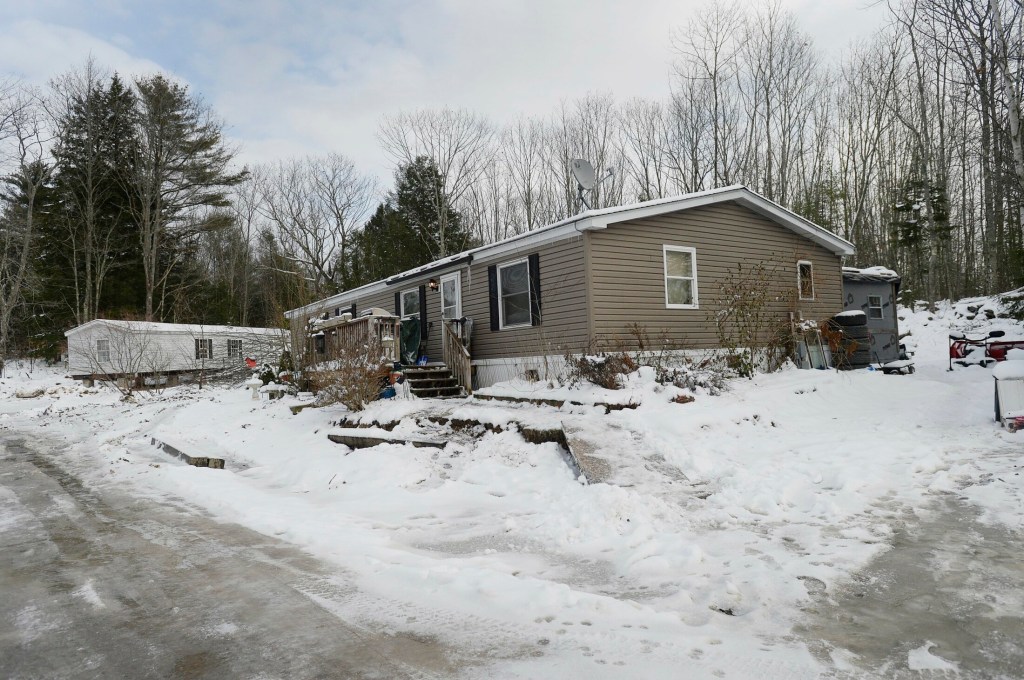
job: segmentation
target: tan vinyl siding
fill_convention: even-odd
[[[490,359],[562,353],[567,348],[577,351],[583,348],[589,335],[587,319],[583,238],[577,237],[510,254],[506,257],[458,265],[388,286],[382,291],[349,299],[340,305],[324,306],[323,311],[333,316],[336,308],[347,311],[355,300],[358,314],[371,307],[379,307],[395,313],[395,293],[425,285],[433,278],[439,281],[442,276],[457,271],[461,273],[462,314],[474,321],[471,350],[473,359]],[[487,267],[522,259],[534,253],[539,255],[542,308],[541,325],[491,332]],[[441,361],[441,291],[431,291],[428,286],[426,293],[428,309],[427,321],[432,325],[429,331],[426,351],[431,361]],[[300,339],[305,318],[297,318],[292,321],[293,334]]]
[[[589,334],[586,304],[584,253],[582,237],[574,237],[567,240],[523,250],[503,258],[472,263],[469,276],[463,275],[463,314],[475,320],[471,347],[473,359],[485,359],[562,354],[566,348],[578,351],[583,347]],[[541,325],[490,331],[488,267],[521,259],[533,253],[539,254],[540,283],[542,307]]]
[[[593,331],[597,337],[609,340],[627,338],[627,326],[635,321],[645,327],[652,338],[666,332],[673,341],[692,348],[709,348],[719,345],[712,316],[721,307],[719,286],[730,271],[763,263],[774,271],[771,288],[771,308],[783,321],[789,311],[802,312],[804,319],[821,319],[842,311],[840,256],[736,203],[729,202],[612,225],[605,230],[589,232],[590,291]],[[666,309],[663,249],[664,245],[696,248],[698,309]],[[815,300],[798,300],[797,263],[801,260],[812,261]]]
[[[431,278],[439,280],[442,275],[461,269],[457,266],[450,269],[430,273],[424,276],[394,284],[375,294],[366,296],[356,301],[358,314],[372,307],[379,307],[393,313],[400,314],[401,310],[395,308],[395,294],[412,289],[418,290],[419,286],[426,286],[426,316],[429,326],[425,353],[430,361],[442,362],[441,323],[441,303],[440,292],[430,290],[428,283]]]

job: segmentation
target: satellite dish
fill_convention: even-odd
[[[582,159],[573,159],[571,162],[571,170],[578,184],[578,196],[580,201],[587,210],[591,210],[591,206],[584,195],[585,191],[592,191],[600,184],[613,175],[614,169],[608,169],[607,174],[598,181],[595,170],[592,164],[586,160]]]
[[[586,190],[591,190],[597,185],[596,173],[594,168],[591,163],[583,159],[575,159],[571,161],[571,169],[581,191]]]

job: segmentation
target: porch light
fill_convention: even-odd
[[[428,283],[428,285],[431,291],[437,291],[439,288],[439,283],[437,279],[431,278]]]

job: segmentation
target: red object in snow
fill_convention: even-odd
[[[949,347],[950,369],[952,371],[953,364],[966,365],[963,361],[953,361],[965,359],[969,354],[977,349],[982,349],[984,358],[979,363],[984,364],[1005,361],[1007,351],[1011,349],[1024,349],[1024,340],[995,340],[1004,336],[1004,331],[992,331],[985,337],[974,339],[968,338],[961,333],[951,333],[949,337],[950,343]]]
[[[244,360],[248,368],[252,369],[256,368],[257,364],[256,360],[248,357]]]

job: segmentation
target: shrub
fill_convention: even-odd
[[[569,385],[575,387],[584,382],[588,382],[607,389],[618,389],[622,387],[621,376],[635,371],[638,367],[635,361],[626,353],[613,352],[594,355],[585,354],[581,356],[569,354],[565,355],[566,369],[566,379]]]
[[[378,397],[390,373],[391,364],[386,360],[384,351],[378,342],[363,343],[351,341],[339,345],[336,357],[309,368],[304,374],[308,380],[310,389],[317,395],[317,402],[322,405],[340,403],[351,411],[361,410]]]
[[[289,373],[294,372],[295,368],[291,353],[288,349],[283,350],[279,360],[279,371]]]
[[[771,291],[772,282],[778,279],[775,268],[769,269],[761,263],[744,270],[740,264],[735,271],[730,270],[720,286],[720,296],[718,309],[713,315],[720,346],[726,350],[729,366],[741,376],[751,378],[758,367],[775,370],[781,366],[789,352],[790,335],[787,327],[772,310],[772,303],[784,301],[784,296],[773,295]]]

